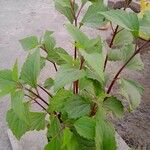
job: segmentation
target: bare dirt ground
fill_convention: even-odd
[[[21,65],[26,57],[26,53],[22,50],[18,42],[18,40],[28,35],[36,35],[40,36],[44,30],[48,29],[54,31],[55,31],[55,36],[57,40],[58,45],[63,47],[67,49],[71,49],[71,45],[67,44],[71,40],[64,28],[65,19],[59,13],[54,10],[54,6],[51,0],[0,0],[0,61],[0,69],[10,68],[15,61],[16,58],[19,58],[19,64]],[[140,106],[136,111],[131,114],[127,114],[122,120],[116,121],[117,129],[121,135],[127,142],[131,146],[138,147],[139,145],[147,148],[147,150],[150,150],[150,101],[150,56],[150,52],[146,52],[141,55],[145,65],[145,68],[143,72],[128,72],[132,77],[137,79],[141,83],[142,83],[145,89],[142,102]],[[0,150],[12,150],[7,135],[7,127],[5,119],[6,112],[9,106],[9,98],[5,97],[0,103]],[[106,38],[110,34],[104,34],[104,32],[100,32],[96,30],[89,28],[84,29],[88,31],[88,35],[92,36],[101,35]],[[40,78],[42,81],[46,77],[49,72],[54,72],[49,65],[43,72]],[[71,53],[71,50],[68,51]]]

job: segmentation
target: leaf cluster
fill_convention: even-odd
[[[74,51],[74,56],[69,55],[66,49],[57,46],[56,42],[53,36],[53,31],[46,31],[42,37],[30,36],[20,40],[23,49],[29,53],[21,69],[18,66],[17,60],[11,69],[0,70],[0,98],[10,93],[11,101],[11,108],[8,110],[6,119],[9,127],[12,131],[16,138],[20,139],[26,132],[34,130],[38,131],[47,128],[47,135],[48,143],[45,147],[45,150],[117,150],[115,135],[115,130],[107,116],[123,117],[125,110],[131,111],[138,107],[140,103],[143,90],[142,86],[137,82],[126,77],[121,74],[124,69],[136,70],[137,71],[142,70],[144,66],[140,57],[140,52],[145,45],[149,42],[150,38],[149,30],[150,22],[150,11],[145,12],[142,18],[135,13],[124,10],[114,10],[105,5],[102,0],[81,0],[80,5],[71,0],[54,0],[56,9],[67,18],[70,23],[66,23],[65,27],[73,39]],[[108,43],[100,37],[94,38],[88,37],[80,28],[86,26],[98,29],[102,26],[109,23],[113,24],[112,31],[113,36],[110,43]],[[47,78],[44,83],[40,83],[38,79],[41,72],[47,62],[52,63],[56,72],[54,79],[50,74]],[[117,71],[115,76],[111,79],[112,75],[107,73],[107,62],[113,63],[115,61],[123,64]],[[137,38],[142,38],[145,43],[139,48],[136,42]],[[37,112],[33,111],[32,106],[34,102],[42,109]],[[79,21],[79,17],[84,6],[88,8]],[[119,88],[115,94],[112,90],[116,83]],[[45,99],[40,92],[42,90],[49,98]],[[124,99],[128,104],[127,110],[123,104]]]

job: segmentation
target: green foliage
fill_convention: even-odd
[[[21,75],[20,78],[25,82],[31,86],[34,87],[38,86],[37,85],[37,78],[40,72],[40,53],[38,48],[37,50],[35,50],[33,54],[29,54],[29,55],[26,60],[26,61],[23,66],[21,71]]]
[[[0,97],[4,96],[9,93],[13,91],[17,88],[17,84],[16,81],[13,80],[13,72],[10,70],[1,70],[0,73]]]
[[[19,80],[18,71],[18,62],[17,59],[13,67],[12,74],[12,79],[17,82]]]
[[[131,111],[132,110],[139,106],[141,99],[141,94],[143,93],[143,89],[140,84],[139,84],[136,82],[132,80],[122,78],[120,82],[121,84],[121,92],[126,99],[128,100],[130,107]]]
[[[44,85],[45,88],[50,89],[54,84],[54,80],[51,78],[49,78],[45,80]]]
[[[50,116],[50,128],[49,126],[47,136],[50,141],[47,145],[46,144],[45,150],[53,149],[57,149],[59,150],[61,147],[61,137],[62,139],[61,132],[61,126],[59,121],[57,117],[56,119],[56,116]]]
[[[23,91],[17,91],[12,93],[11,94],[11,105],[14,112],[17,116],[19,119],[25,121],[28,125],[28,114],[26,110],[26,108],[23,102],[24,98],[24,94]]]
[[[93,4],[89,6],[88,11],[87,9],[86,13],[83,18],[81,22],[81,23],[86,25],[88,26],[95,27],[99,27],[105,23],[105,19],[103,15],[100,14],[100,12],[108,10],[106,9],[108,8],[101,3],[97,2],[98,3],[93,3]]]
[[[18,139],[20,139],[24,133],[25,134],[28,130],[29,132],[30,126],[27,124],[25,124],[27,123],[20,119],[19,118],[13,110],[12,109],[8,111],[7,114],[6,119],[9,127],[13,133],[16,137]]]
[[[72,6],[70,5],[70,1],[68,0],[60,0],[62,1],[58,0],[55,0],[55,4],[56,10],[63,14],[63,15],[67,17],[70,22],[73,23],[74,19],[74,14],[75,12],[76,14],[76,12],[78,8],[77,4],[74,4],[73,6],[74,12],[74,13],[73,14],[72,10]]]
[[[68,118],[75,119],[76,119],[83,116],[88,115],[90,112],[90,104],[84,97],[78,96],[73,96],[75,97],[71,97],[67,102],[64,109],[65,109],[65,110],[68,114]]]
[[[107,18],[107,19],[116,24],[130,31],[136,36],[138,36],[139,30],[139,23],[137,15],[134,13],[129,13],[123,10],[111,10],[109,11],[99,13],[103,15]]]
[[[114,40],[113,45],[118,47],[119,46],[124,46],[124,45],[133,43],[133,39],[134,41],[133,36],[134,35],[130,34],[132,33],[127,30],[122,28],[118,29],[121,31],[115,36]]]
[[[12,109],[8,110],[6,118],[9,128],[10,128],[17,139],[20,139],[27,131],[36,130],[38,131],[41,130],[45,129],[45,113],[41,112],[30,112],[28,106],[29,105],[24,104],[24,108],[21,103],[20,107],[24,109],[22,110],[19,108],[15,107],[15,111],[14,109],[14,105],[13,105]],[[21,92],[19,93],[17,99],[21,94]],[[21,102],[18,102],[18,106],[19,104]],[[19,113],[20,111],[20,115]]]
[[[51,102],[49,106],[49,111],[59,111],[57,112],[62,111],[62,107],[63,108],[65,104],[68,99],[68,98],[72,97],[73,94],[69,91],[62,89],[60,90],[59,90],[51,100]]]
[[[122,71],[127,68],[133,70],[142,70],[144,66],[139,53],[141,49],[136,43],[138,37],[145,39],[144,47],[149,41],[150,12],[148,10],[142,17],[134,13],[127,12],[126,10],[114,10],[104,5],[104,0],[82,0],[78,1],[78,6],[74,1],[66,0],[55,0],[54,2],[57,10],[67,18],[69,22],[65,26],[73,41],[69,40],[74,47],[70,54],[63,48],[58,46],[53,36],[53,31],[46,30],[43,36],[38,39],[36,36],[32,36],[24,38],[20,42],[24,50],[28,50],[29,54],[20,72],[18,68],[18,61],[15,62],[11,70],[6,69],[0,70],[0,97],[4,96],[10,93],[11,97],[11,108],[8,110],[6,118],[8,125],[18,140],[28,131],[37,130],[37,131],[47,129],[47,135],[48,142],[44,149],[47,150],[117,150],[115,135],[115,130],[109,119],[111,114],[120,118],[124,115],[124,110],[127,110],[121,102],[126,99],[129,105],[129,110],[133,110],[139,106],[143,89],[140,84],[132,80],[126,78],[121,76]],[[112,25],[112,35],[108,36],[112,39],[109,44],[103,37],[91,37],[86,35],[81,29],[86,25],[97,29],[110,21]],[[47,76],[45,81],[41,83],[38,78],[42,70],[48,65],[45,61],[49,61],[55,67],[56,73]],[[116,61],[116,65],[120,60],[116,73],[112,79],[112,72],[107,71],[107,62]],[[43,111],[32,112],[32,106],[33,102],[41,107]],[[83,7],[87,4],[88,8],[84,10],[84,15],[80,17]],[[117,82],[120,89],[112,90]],[[110,69],[113,70],[113,65],[112,64]],[[127,5],[131,2],[127,0]],[[40,78],[45,79],[42,75]]]
[[[107,98],[104,102],[104,107],[109,110],[110,110],[118,117],[122,117],[124,112],[124,108],[121,102],[122,101],[120,101],[115,97],[109,97],[111,98]]]
[[[92,118],[88,117],[83,117],[79,119],[74,123],[75,128],[79,135],[87,139],[94,139],[95,135],[95,131],[94,133],[95,129],[95,122]]]
[[[96,120],[95,135],[96,150],[116,150],[117,148],[115,138],[115,131],[111,124],[105,120],[104,115],[103,117],[103,112],[100,112],[103,110],[99,111],[97,117],[96,115]]]
[[[135,45],[131,44],[128,44],[124,46],[123,45],[122,49],[117,49],[111,50],[108,54],[108,59],[111,61],[124,61],[122,62],[126,63],[130,57],[134,54],[135,50]],[[144,65],[141,59],[140,54],[137,54],[126,66],[127,68],[135,70],[142,70],[144,67]]]
[[[149,29],[150,23],[150,11],[146,11],[144,14],[143,18],[139,18],[140,25],[140,29],[139,33],[140,31],[139,35],[140,37],[146,40],[150,40],[150,33]]]
[[[73,82],[74,81],[75,81],[85,76],[85,74],[84,70],[80,70],[72,66],[68,65],[62,65],[57,74],[54,82],[54,90],[56,91],[68,84]]]
[[[59,65],[64,64],[66,64],[67,61],[66,60],[64,57],[67,56],[65,57],[69,57],[68,53],[62,48],[53,48],[55,49],[47,50],[48,53],[47,58],[47,59],[52,62],[54,62]]]
[[[31,37],[27,37],[25,38],[20,40],[20,42],[24,50],[30,50],[36,48],[38,45],[38,40],[36,36],[29,36]]]
[[[62,143],[63,143],[61,147],[62,147],[62,149],[66,147],[68,148],[70,141],[71,142],[73,135],[73,134],[70,130],[69,128],[65,128],[63,134],[63,138]],[[70,149],[68,149],[68,150],[69,150]]]
[[[42,112],[30,112],[30,118],[31,122],[30,126],[30,130],[37,130],[37,131],[45,129],[46,124],[45,117],[46,114]]]
[[[71,34],[73,38],[77,43],[77,47],[85,49],[83,48],[86,48],[89,43],[88,44],[89,40],[88,37],[82,32],[77,28],[70,24],[67,24],[66,27],[67,27],[67,31]]]

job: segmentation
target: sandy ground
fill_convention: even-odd
[[[20,67],[23,62],[25,58],[26,54],[22,49],[17,41],[25,36],[32,35],[36,35],[40,36],[46,29],[50,30],[55,31],[55,36],[57,40],[58,45],[63,47],[67,49],[71,49],[71,45],[67,43],[70,42],[70,38],[67,34],[63,24],[67,21],[59,13],[54,10],[54,6],[51,0],[0,0],[0,61],[0,69],[9,68],[12,66],[16,58],[19,58]],[[142,59],[144,60],[145,66],[144,72],[140,73],[141,72],[135,72],[130,75],[137,79],[145,86],[145,91],[143,97],[143,101],[140,106],[139,109],[132,114],[128,115],[122,120],[117,122],[118,132],[127,140],[129,144],[134,145],[148,145],[150,140],[150,127],[149,129],[150,123],[150,105],[149,101],[150,91],[150,61],[149,56],[150,58],[150,53],[148,51],[142,55]],[[0,103],[0,150],[11,150],[11,148],[7,134],[6,130],[7,128],[5,120],[6,111],[9,106],[9,98],[5,97]],[[53,67],[48,64],[41,75],[40,79],[41,81],[51,72],[55,72],[51,68]],[[90,36],[102,35],[106,37],[108,34],[99,33],[98,31],[89,28],[84,30],[86,30]],[[71,54],[71,50],[69,51]]]

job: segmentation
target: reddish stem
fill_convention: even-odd
[[[127,61],[119,70],[113,79],[108,89],[107,93],[108,95],[111,91],[115,83],[118,78],[118,77],[123,70],[126,66],[135,56],[136,55],[140,52],[141,49],[149,43],[149,41],[146,42],[134,52],[134,53]]]
[[[51,115],[44,106],[39,103],[35,98],[33,98],[30,96],[26,94],[24,95],[35,101],[35,103],[36,103],[43,109],[50,115]]]
[[[39,85],[37,86],[39,87],[52,98],[52,96],[46,89]]]
[[[78,21],[78,17],[79,17],[83,7],[84,7],[84,4],[82,4],[77,14],[76,18]]]
[[[48,106],[49,104],[39,95],[38,95],[31,90],[27,88],[25,88],[26,90],[34,95],[38,98],[44,103]]]
[[[112,37],[111,41],[109,45],[110,48],[112,48],[115,37],[117,34],[117,30],[118,32],[119,25],[117,25]],[[108,59],[108,54],[107,54],[104,65],[104,71],[105,71]]]

